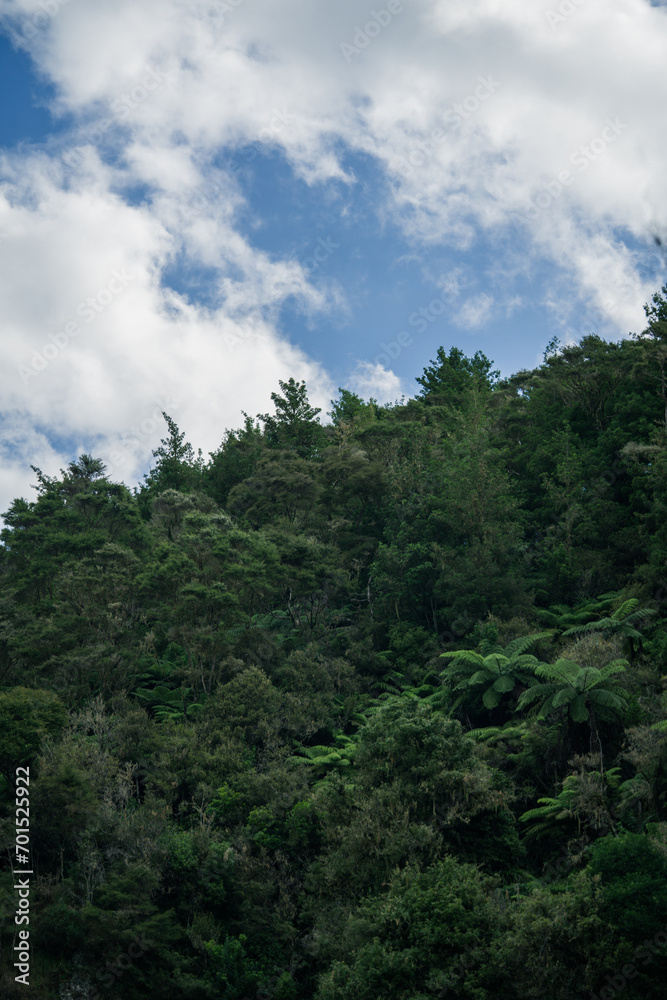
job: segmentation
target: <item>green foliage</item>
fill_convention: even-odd
[[[423,871],[412,865],[392,871],[386,893],[365,899],[349,917],[344,930],[343,947],[347,958],[335,961],[320,980],[316,1000],[333,1000],[355,997],[361,1000],[423,998],[455,990],[457,996],[476,999],[487,995],[480,988],[480,967],[484,961],[485,946],[491,934],[492,910],[488,899],[490,882],[474,866],[459,863],[449,856]]]
[[[596,719],[617,721],[627,704],[625,693],[615,680],[616,675],[625,671],[629,664],[623,659],[613,660],[601,668],[593,666],[583,667],[570,660],[562,658],[551,664],[542,664],[535,667],[535,675],[542,681],[523,692],[518,701],[519,711],[539,701],[538,718],[547,718],[551,712],[564,712],[575,724],[590,722],[591,740],[598,738]]]
[[[211,979],[217,996],[224,1000],[243,1000],[244,996],[254,994],[264,978],[257,963],[248,957],[245,946],[246,936],[241,934],[237,938],[227,937],[222,945],[210,941],[206,946],[206,952],[211,965]]]
[[[415,380],[422,386],[421,394],[429,404],[458,403],[463,394],[472,390],[488,391],[494,387],[498,380],[500,372],[492,369],[492,363],[480,350],[471,358],[467,358],[459,348],[452,347],[448,356],[441,346],[437,352],[436,360],[431,362],[422,375]]]
[[[596,842],[591,849],[588,864],[588,871],[599,878],[602,889],[601,914],[625,937],[635,944],[646,938],[651,939],[657,932],[664,930],[667,901],[667,857],[664,850],[645,836],[626,832],[620,836],[608,836]]]
[[[500,925],[501,931],[490,944],[487,960],[484,998],[515,997],[537,1000],[547,996],[555,1000],[589,1000],[592,994],[598,997],[605,971],[611,974],[618,968],[609,962],[613,937],[599,915],[599,890],[594,879],[584,873],[576,873],[553,885],[534,883],[528,887],[510,886],[496,895],[495,900],[498,910],[496,925]]]
[[[540,662],[535,656],[527,654],[526,650],[536,643],[551,638],[551,633],[543,632],[513,640],[504,650],[499,644],[488,640],[482,642],[480,654],[466,649],[443,653],[442,657],[454,660],[440,675],[457,690],[473,689],[469,692],[471,699],[480,694],[484,708],[491,710],[499,707],[504,694],[512,694],[519,688],[529,687],[535,684],[535,674]],[[466,692],[453,704],[453,709],[466,700]]]
[[[666,655],[667,451],[665,444],[667,287],[647,310],[648,329],[635,339],[610,344],[591,334],[575,345],[549,344],[542,365],[501,381],[484,354],[441,348],[419,378],[420,396],[385,407],[342,388],[324,426],[303,382],[288,379],[272,396],[275,413],[245,419],[205,461],[170,416],[152,468],[136,492],[109,480],[102,461],[86,454],[51,478],[36,468],[36,497],[16,500],[6,515],[0,550],[0,824],[6,845],[13,841],[13,769],[30,762],[35,994],[50,1000],[76,992],[78,977],[120,997],[208,998],[469,997],[479,1000],[577,1000],[599,995],[623,963],[636,962],[639,974],[623,988],[628,1000],[663,997],[665,957],[636,955],[661,933],[667,817]],[[11,981],[11,879],[2,878],[0,991]],[[119,975],[107,971],[141,934],[152,943]]]
[[[279,380],[283,395],[273,392],[271,397],[276,409],[275,415],[263,414],[258,417],[264,422],[267,441],[270,446],[285,448],[295,451],[298,455],[307,456],[317,453],[318,447],[324,440],[322,429],[316,419],[321,409],[312,407],[309,402],[305,382],[296,382],[293,377],[286,382]]]
[[[520,818],[520,822],[530,823],[526,837],[543,837],[548,834],[558,834],[554,827],[563,822],[569,823],[571,830],[577,823],[577,834],[590,830],[595,835],[606,832],[613,824],[609,799],[609,794],[617,789],[621,781],[620,768],[616,767],[604,772],[592,772],[581,768],[577,774],[570,774],[563,781],[561,790],[556,797],[543,797],[538,800],[539,806],[525,812]]]
[[[144,477],[145,481],[142,491],[142,504],[145,510],[147,496],[154,496],[167,490],[173,490],[187,494],[197,487],[203,473],[203,458],[200,450],[196,457],[190,443],[185,441],[185,433],[180,431],[176,423],[170,416],[162,412],[168,429],[168,436],[162,440],[160,446],[152,452],[153,457],[159,459],[155,467]]]
[[[15,769],[20,766],[25,767],[33,762],[46,738],[59,736],[67,721],[67,713],[59,697],[51,692],[17,687],[0,693],[0,772],[9,785],[13,786]]]
[[[342,734],[337,734],[335,747],[325,746],[314,746],[301,748],[298,754],[288,759],[296,765],[305,765],[316,777],[321,778],[333,770],[350,768],[353,763],[357,747],[356,741]]]

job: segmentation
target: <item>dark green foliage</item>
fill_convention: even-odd
[[[667,971],[667,923],[665,916],[667,901],[667,858],[663,846],[658,846],[644,836],[629,833],[618,837],[606,837],[594,844],[587,869],[601,885],[600,916],[612,931],[614,947],[610,947],[606,956],[608,969],[619,970],[628,963],[635,973],[629,981],[628,997],[637,998],[644,997],[655,1000],[664,995],[664,984]]]
[[[651,938],[665,927],[667,907],[667,853],[647,837],[631,833],[627,833],[617,837],[608,836],[600,840],[592,847],[588,864],[588,871],[599,878],[602,889],[601,915],[620,932],[622,936],[636,943],[647,937]]]
[[[489,899],[491,882],[470,865],[447,858],[422,871],[413,864],[391,872],[386,893],[365,899],[350,916],[344,930],[341,950],[347,958],[335,961],[320,981],[317,1000],[335,1000],[352,997],[362,1000],[400,1000],[407,997],[421,998],[448,993],[462,997],[485,996],[474,987],[480,981],[480,964],[484,964],[484,953],[492,932],[493,910]]]
[[[174,420],[163,412],[169,434],[153,452],[153,457],[158,459],[155,468],[145,476],[145,483],[140,494],[143,508],[147,510],[147,500],[167,490],[175,490],[185,494],[195,490],[202,477],[203,461],[201,449],[196,457],[190,443],[185,441],[185,433],[180,431]]]
[[[11,787],[14,783],[14,776],[16,767],[29,765],[33,762],[46,738],[60,736],[67,719],[67,713],[60,699],[51,692],[18,687],[0,693],[0,773]]]
[[[458,405],[470,390],[489,391],[496,385],[500,373],[496,370],[492,370],[492,362],[481,352],[477,351],[473,358],[467,358],[459,348],[452,347],[448,356],[442,347],[438,349],[436,360],[431,362],[422,375],[415,380],[422,387],[421,395],[430,405],[441,405],[445,404]]]
[[[273,392],[271,397],[276,409],[275,415],[263,414],[258,417],[264,422],[267,442],[270,447],[286,448],[303,457],[316,456],[320,446],[324,441],[324,432],[316,417],[320,412],[319,408],[313,408],[308,401],[307,390],[305,382],[297,382],[291,377],[287,382],[279,381],[283,395]]]
[[[666,951],[647,955],[665,930],[667,802],[667,468],[663,291],[647,309],[648,329],[638,338],[611,345],[593,334],[566,348],[552,341],[539,367],[501,381],[486,356],[441,348],[419,378],[420,395],[385,408],[342,388],[325,426],[303,383],[289,378],[272,396],[275,413],[246,419],[205,462],[170,416],[153,468],[135,494],[108,479],[102,462],[85,454],[53,478],[37,473],[37,496],[11,504],[0,547],[0,825],[6,850],[13,844],[15,767],[30,765],[35,994],[48,1000],[99,987],[101,996],[203,1000],[466,997],[472,1000],[591,1000],[633,962],[638,973],[623,986],[626,1000],[663,997]],[[11,990],[11,876],[2,876],[0,989]]]

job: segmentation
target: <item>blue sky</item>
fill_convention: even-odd
[[[57,127],[49,111],[49,102],[53,99],[52,89],[36,75],[34,64],[26,53],[16,49],[7,35],[0,35],[0,92],[3,96],[2,113],[0,120],[0,146],[11,148],[22,142],[41,142]]]
[[[653,236],[666,237],[664,71],[667,13],[647,0],[583,0],[578,5],[546,0],[404,0],[367,7],[356,0],[216,0],[121,0],[107,7],[90,0],[0,0],[0,267],[3,510],[15,495],[30,496],[31,463],[52,474],[84,449],[102,457],[117,478],[137,482],[162,434],[159,412],[165,408],[205,452],[218,446],[226,427],[240,426],[241,411],[266,412],[279,378],[305,378],[314,402],[325,410],[339,385],[387,402],[415,392],[415,380],[440,346],[484,352],[505,375],[537,364],[553,335],[568,343],[593,330],[613,340],[643,327],[643,304],[667,279],[664,253]]]

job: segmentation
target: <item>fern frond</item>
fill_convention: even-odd
[[[520,697],[518,703],[518,708],[522,709],[543,697],[550,697],[557,688],[556,684],[538,684],[523,692]]]
[[[596,682],[597,685],[609,677],[617,674],[625,672],[630,665],[628,661],[624,659],[617,659],[607,664],[599,670],[599,678]]]
[[[569,683],[573,683],[580,669],[578,665],[572,661],[564,659],[559,659],[553,664],[540,664],[535,669],[535,673],[537,677],[544,678],[553,682],[561,683],[565,682]]]
[[[502,647],[495,641],[484,639],[480,644],[480,654],[485,657],[494,653],[503,653],[504,651]]]
[[[480,655],[472,650],[464,649],[459,649],[461,650],[449,651],[440,654],[440,658],[455,658],[459,657],[463,658],[472,657],[479,661],[483,659]]]
[[[565,688],[557,691],[552,700],[552,704],[554,708],[558,708],[568,704],[574,698],[572,688]]]
[[[476,672],[468,678],[467,683],[470,686],[487,682],[492,679],[487,669],[483,669]]]
[[[445,670],[457,669],[457,661],[478,666],[483,666],[485,660],[481,655],[470,650],[458,650],[460,651],[448,652],[440,654],[440,658],[452,658],[453,661]]]
[[[513,659],[524,652],[537,642],[539,641],[553,638],[555,629],[532,634],[524,637],[520,637],[511,641],[506,648],[506,654]]]
[[[586,722],[589,718],[589,714],[584,696],[579,694],[570,702],[570,715],[574,722]]]
[[[604,622],[609,620],[604,618],[603,620],[572,626],[562,632],[562,637],[568,637],[574,635],[580,635],[592,632],[604,630]]]
[[[503,732],[500,727],[485,727],[467,731],[466,735],[477,739],[484,740],[493,739]]]
[[[514,690],[516,683],[515,678],[510,675],[503,675],[493,682],[492,689],[503,694]]]
[[[603,689],[595,689],[590,692],[590,700],[593,704],[616,710],[621,710],[626,707],[627,703],[625,698],[618,693]]]
[[[561,807],[557,799],[551,798],[539,798],[538,803],[544,803],[544,805],[532,809],[522,814],[519,818],[519,822],[526,822],[536,818],[543,818],[548,815],[552,815],[555,810]]]
[[[483,694],[482,701],[485,707],[490,710],[494,709],[499,705],[502,698],[501,692],[496,691],[492,686]]]
[[[627,618],[630,613],[635,610],[640,601],[636,598],[632,598],[625,601],[611,616],[611,620],[615,622],[620,622]]]

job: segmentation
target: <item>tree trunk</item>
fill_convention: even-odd
[[[598,743],[600,752],[600,766],[601,774],[604,775],[604,768],[603,749],[598,730],[597,722],[594,708],[590,703],[588,706],[591,736],[590,741],[590,750],[593,754],[593,744],[595,740]]]

